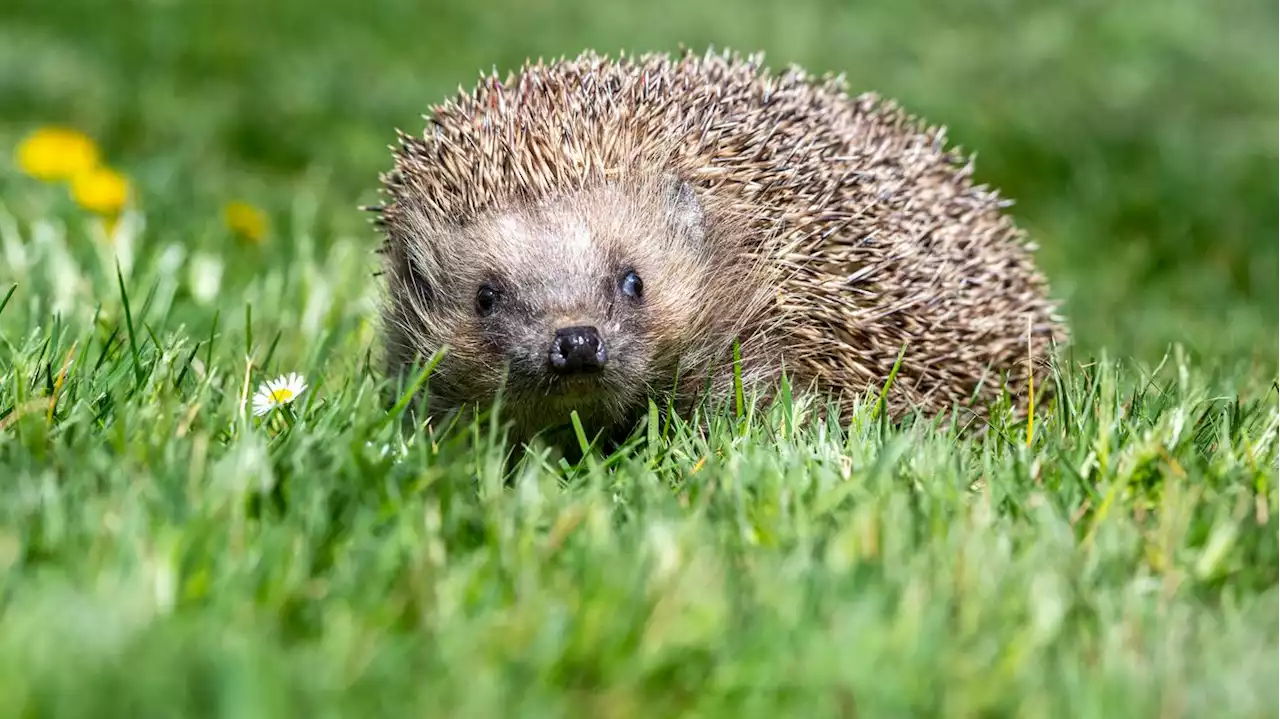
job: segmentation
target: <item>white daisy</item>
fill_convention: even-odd
[[[290,374],[262,384],[253,399],[253,409],[255,416],[261,416],[275,409],[290,403],[302,394],[307,388],[304,378],[295,372]]]

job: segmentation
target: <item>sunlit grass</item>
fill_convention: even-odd
[[[999,407],[990,429],[970,436],[920,425],[890,426],[876,416],[876,396],[846,428],[819,420],[809,399],[760,407],[749,394],[688,423],[655,410],[622,451],[569,464],[541,451],[523,455],[495,440],[488,423],[447,429],[395,422],[376,364],[374,260],[359,239],[337,237],[323,254],[307,249],[308,228],[296,225],[297,259],[226,272],[210,292],[182,244],[140,212],[113,246],[91,232],[92,217],[70,206],[46,215],[46,188],[28,186],[0,215],[0,240],[18,272],[0,314],[0,592],[0,711],[62,715],[207,711],[230,716],[420,712],[547,715],[568,710],[611,716],[697,711],[734,716],[855,711],[862,715],[1255,716],[1276,711],[1277,414],[1275,393],[1193,365],[1176,347],[1159,368],[1099,357],[1066,358],[1038,421],[1031,427]],[[263,383],[296,371],[307,389],[277,413],[255,418],[253,397]],[[126,270],[106,248],[124,245],[134,254]],[[226,265],[243,267],[248,246],[227,250]]]

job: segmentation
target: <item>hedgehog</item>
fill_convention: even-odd
[[[381,204],[369,208],[382,237],[383,343],[388,371],[398,375],[436,356],[423,400],[433,416],[501,405],[505,426],[520,440],[550,435],[575,413],[591,431],[626,434],[655,405],[687,411],[701,400],[734,398],[739,387],[765,399],[775,396],[784,373],[794,391],[828,399],[843,420],[889,382],[883,409],[897,420],[915,412],[937,417],[962,409],[980,417],[994,399],[1041,384],[1055,348],[1067,341],[1066,326],[1032,257],[1036,247],[1006,212],[1011,202],[973,179],[973,157],[948,146],[945,127],[930,125],[874,92],[850,95],[844,75],[814,76],[795,64],[774,73],[759,53],[685,51],[611,57],[588,50],[574,58],[528,61],[505,77],[483,73],[474,88],[429,108],[420,136],[396,130],[392,167],[380,175]]]

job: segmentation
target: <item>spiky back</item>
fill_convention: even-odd
[[[916,404],[935,411],[969,399],[985,376],[1017,370],[1030,356],[1039,362],[1065,334],[1021,233],[1004,214],[997,194],[971,182],[972,163],[946,146],[943,130],[927,126],[871,93],[849,98],[842,77],[815,78],[796,67],[778,75],[761,66],[762,57],[716,53],[608,58],[589,51],[574,59],[527,64],[504,80],[485,75],[472,91],[433,108],[423,137],[400,135],[394,168],[382,178],[388,199],[375,221],[387,229],[407,229],[406,208],[440,227],[464,222],[513,203],[543,200],[602,179],[661,170],[676,171],[714,204],[714,217],[744,228],[732,237],[744,262],[757,261],[769,272],[759,279],[776,287],[776,302],[745,324],[769,334],[755,346],[784,346],[788,372],[853,397],[883,382],[905,344],[905,352],[890,401],[893,412]],[[976,395],[985,400],[1000,388],[990,380]]]

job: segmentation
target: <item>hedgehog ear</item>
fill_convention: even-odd
[[[676,227],[687,232],[701,236],[703,232],[704,211],[692,185],[673,173],[665,173],[660,180],[663,207],[669,221]]]

